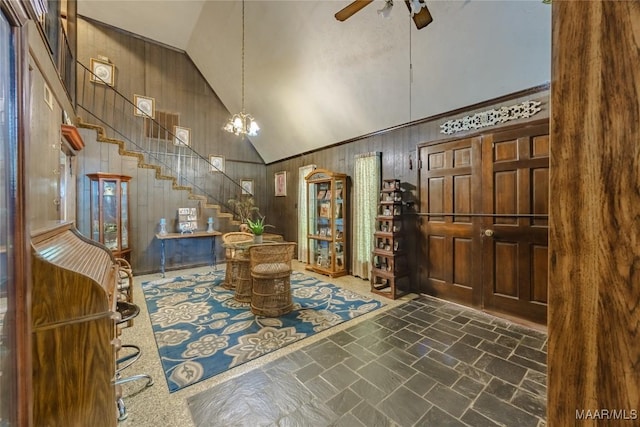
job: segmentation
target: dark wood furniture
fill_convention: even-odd
[[[394,299],[407,293],[409,289],[409,275],[402,219],[402,211],[403,205],[400,179],[385,179],[382,186],[376,219],[376,230],[374,234],[374,241],[375,247],[372,253],[371,292]]]
[[[115,343],[116,333],[115,320],[118,266],[111,252],[104,247],[80,235],[71,223],[60,223],[32,233],[32,343],[33,426],[72,426],[115,426],[117,422],[116,415],[116,390],[114,384],[116,350]]]

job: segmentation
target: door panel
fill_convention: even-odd
[[[549,193],[548,150],[548,125],[517,129],[508,133],[488,135],[483,141],[482,189],[483,197],[483,212],[490,215],[482,217],[482,228],[493,230],[493,235],[483,237],[483,306],[485,310],[506,313],[540,323],[546,323],[547,284],[548,204]]]
[[[548,237],[549,171],[548,166],[549,146],[548,123],[508,131],[458,140],[420,148],[420,157],[423,161],[420,171],[420,231],[422,235],[420,250],[421,259],[426,261],[419,266],[420,291],[436,296],[494,312],[501,312],[541,323],[546,323],[548,252],[547,247]]]
[[[420,266],[421,291],[443,298],[470,305],[477,304],[481,299],[480,263],[476,254],[482,242],[475,235],[479,230],[471,214],[478,209],[480,201],[475,182],[480,179],[481,138],[467,138],[467,139],[421,148],[421,159],[428,159],[421,171],[421,212],[428,213],[421,223],[422,240],[421,255],[428,262]]]

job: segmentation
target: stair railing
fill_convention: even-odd
[[[240,184],[230,177],[208,159],[191,148],[192,141],[187,141],[185,136],[175,134],[174,129],[170,129],[149,115],[150,111],[143,111],[130,100],[109,84],[111,76],[107,73],[99,76],[78,61],[77,96],[78,116],[86,123],[100,125],[105,131],[105,137],[122,141],[126,151],[143,157],[144,163],[160,167],[162,175],[176,178],[178,187],[190,187],[193,194],[205,196],[208,202],[219,205],[227,212],[237,214],[228,204],[228,200],[236,198],[242,191]]]

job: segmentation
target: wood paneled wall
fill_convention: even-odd
[[[553,20],[552,97],[550,179],[550,239],[548,345],[548,425],[552,427],[573,425],[588,426],[602,425],[637,426],[640,408],[640,81],[640,2],[582,2],[553,0]]]
[[[264,211],[266,203],[265,165],[249,141],[224,132],[221,128],[231,115],[185,53],[100,24],[81,19],[78,22],[78,60],[88,67],[91,57],[106,56],[116,67],[116,90],[131,100],[134,94],[154,97],[157,110],[180,114],[180,125],[191,129],[192,148],[205,157],[212,154],[225,156],[226,174],[238,182],[242,179],[253,179],[258,206]],[[188,199],[187,191],[172,190],[170,181],[155,180],[155,170],[138,168],[135,159],[119,156],[116,145],[97,143],[95,131],[81,130],[87,146],[80,155],[77,174],[78,186],[78,229],[89,237],[89,181],[85,174],[96,172],[119,173],[132,176],[131,187],[131,212],[132,266],[136,274],[159,271],[159,244],[154,238],[161,217],[165,217],[171,226],[179,207],[198,207],[197,201]],[[204,239],[191,239],[187,241],[171,242],[167,254],[167,268],[179,268],[209,262],[208,251],[209,242]],[[206,229],[206,218],[213,215],[213,211],[208,209],[200,211],[201,229]],[[201,179],[208,182],[214,178],[206,171]],[[226,227],[222,221],[215,221],[215,228]]]
[[[528,100],[540,101],[542,110],[531,118],[507,123],[505,126],[547,118],[549,114],[548,105],[549,89],[541,89],[534,93],[518,96],[508,97],[444,116],[372,135],[334,146],[267,165],[266,173],[267,189],[267,207],[268,222],[276,226],[276,230],[284,235],[286,240],[297,241],[298,208],[297,204],[298,180],[298,167],[314,163],[318,168],[323,168],[353,176],[355,155],[375,151],[382,153],[382,179],[399,178],[406,191],[404,201],[417,201],[419,193],[416,187],[418,183],[418,164],[417,144],[435,143],[476,133],[479,131],[460,132],[450,137],[441,133],[440,125],[448,120],[462,117],[501,106],[509,106]],[[274,172],[287,171],[287,197],[274,197]],[[410,259],[411,283],[415,285],[417,281],[417,264],[424,261],[417,259],[417,250],[410,250]],[[416,232],[406,231],[409,248],[416,248]],[[408,230],[415,229],[417,218],[409,213],[406,217]],[[497,130],[502,126],[494,126],[486,129]]]
[[[400,179],[408,192],[406,200],[415,199],[419,163],[416,148],[418,144],[446,140],[452,138],[440,133],[440,125],[447,120],[505,105],[511,105],[527,100],[542,101],[542,111],[531,119],[539,120],[548,116],[548,90],[544,89],[489,102],[415,124],[367,136],[310,153],[297,156],[265,166],[249,142],[242,141],[220,130],[229,113],[184,53],[136,37],[122,31],[84,20],[78,22],[78,59],[86,65],[91,57],[106,56],[116,67],[116,86],[118,91],[133,98],[133,93],[156,98],[156,110],[181,113],[181,124],[192,129],[194,149],[204,155],[219,154],[226,157],[227,174],[238,181],[243,178],[254,179],[257,204],[267,217],[267,222],[275,226],[274,232],[283,234],[286,240],[297,241],[298,208],[297,203],[298,167],[310,164],[352,176],[355,155],[373,151],[382,152],[382,177]],[[169,214],[182,205],[182,196],[173,196],[164,184],[159,184],[131,166],[122,166],[113,149],[103,147],[96,152],[86,149],[78,175],[78,220],[80,232],[87,233],[88,198],[86,173],[101,171],[132,175],[132,193],[133,253],[132,259],[136,273],[157,271],[158,254],[153,241],[160,216],[173,217]],[[287,171],[287,197],[274,197],[274,172]],[[411,270],[416,271],[417,258],[411,260]],[[175,267],[181,266],[184,260],[176,260]],[[409,216],[409,225],[416,222]],[[408,233],[414,239],[416,233]]]

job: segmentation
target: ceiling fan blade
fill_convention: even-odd
[[[345,7],[335,14],[335,18],[339,21],[344,21],[366,6],[374,0],[356,0]]]
[[[425,27],[433,21],[433,19],[425,3],[421,1],[420,2],[423,6],[420,10],[420,12],[416,14],[412,17],[417,28],[417,29],[421,29]],[[411,13],[411,5],[409,0],[404,0],[406,5]]]

